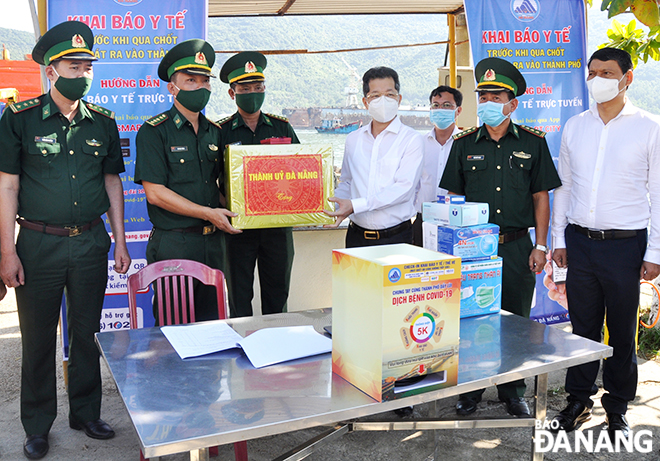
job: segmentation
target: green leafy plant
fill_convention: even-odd
[[[660,329],[654,328],[648,329],[640,327],[638,342],[638,355],[648,360],[657,360],[660,353]]]
[[[637,27],[637,22],[633,19],[626,25],[614,19],[611,28],[606,31],[610,42],[600,45],[600,48],[607,46],[622,49],[630,53],[635,68],[641,58],[645,63],[650,59],[658,61],[660,58],[660,37],[657,35],[660,30],[660,26],[655,26],[647,33],[642,29]]]
[[[612,27],[606,32],[610,41],[601,45],[600,48],[607,46],[622,49],[630,53],[634,65],[637,66],[639,59],[646,63],[650,59],[660,62],[660,10],[657,0],[603,0],[601,4],[601,11],[608,11],[608,19],[627,12],[632,14],[636,17],[626,25],[613,18]],[[648,32],[637,26],[637,21],[649,28]],[[588,5],[592,5],[592,0],[586,0]]]
[[[601,4],[601,11],[608,10],[608,17],[611,18],[617,15],[627,12],[632,12],[637,19],[648,27],[652,27],[660,25],[660,16],[657,0],[603,0]]]

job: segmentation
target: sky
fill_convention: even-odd
[[[0,28],[14,29],[31,32],[34,32],[30,10],[29,3],[30,0],[0,0],[2,14],[0,14]]]

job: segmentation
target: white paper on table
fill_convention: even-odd
[[[332,339],[320,334],[310,325],[301,326],[266,328],[257,331],[239,341],[239,345],[244,351],[254,367],[258,368],[295,359],[331,352],[332,348]]]
[[[196,324],[169,326],[162,327],[161,330],[175,350],[182,359],[199,356],[238,347],[237,343],[243,339],[239,334],[224,322],[207,322]]]

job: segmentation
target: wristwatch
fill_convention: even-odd
[[[547,254],[549,250],[547,246],[539,244],[536,244],[534,248],[537,250],[539,250]]]

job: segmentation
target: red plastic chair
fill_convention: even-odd
[[[130,321],[130,328],[137,328],[137,315],[136,294],[140,291],[148,290],[150,284],[154,283],[156,290],[159,309],[159,319],[161,324],[168,325],[186,324],[195,322],[194,296],[192,288],[193,278],[207,285],[212,285],[216,287],[219,319],[224,319],[228,318],[228,308],[225,278],[223,272],[195,261],[179,259],[174,259],[156,262],[148,265],[128,278],[128,286]],[[174,305],[180,301],[181,305]]]
[[[130,329],[138,329],[136,294],[140,291],[146,291],[152,283],[156,289],[160,322],[166,325],[174,325],[191,323],[195,322],[195,316],[193,286],[193,278],[206,285],[216,286],[218,313],[219,319],[228,319],[228,305],[225,278],[223,272],[195,261],[179,259],[156,262],[148,265],[128,278],[128,290],[130,321]],[[235,457],[236,461],[248,461],[247,444],[244,440],[234,444]],[[209,456],[218,456],[218,447],[209,447]],[[139,459],[145,460],[142,451]]]

